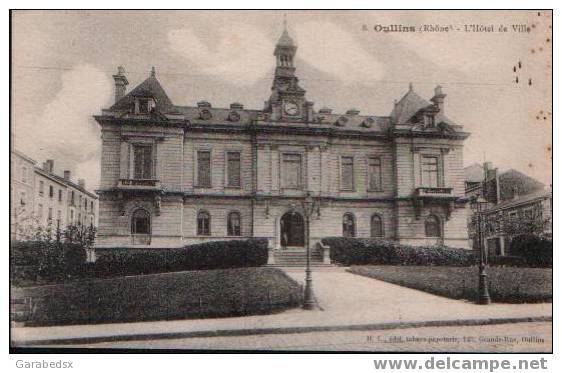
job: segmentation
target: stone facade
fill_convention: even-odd
[[[233,239],[243,237],[266,237],[272,249],[289,246],[286,242],[298,242],[300,203],[309,192],[320,206],[311,219],[310,234],[312,244],[327,236],[354,235],[361,238],[375,235],[409,244],[440,244],[468,248],[465,204],[458,199],[464,195],[463,142],[469,135],[444,115],[444,94],[438,86],[430,103],[419,96],[412,86],[388,116],[364,115],[353,109],[343,114],[335,114],[329,109],[314,110],[314,104],[306,99],[305,90],[300,87],[293,62],[297,47],[285,30],[274,50],[277,65],[270,97],[262,110],[248,110],[238,103],[231,104],[230,108],[216,108],[203,100],[195,107],[173,105],[156,77],[154,69],[146,80],[128,93],[123,91],[129,83],[122,67],[114,77],[116,84],[116,103],[95,117],[102,129],[102,148],[98,245],[114,247],[134,245],[157,247],[178,246],[211,240]],[[429,218],[437,224],[436,230],[426,225]]]
[[[70,171],[64,171],[64,177],[54,174],[54,160],[48,160],[40,167],[35,166],[37,162],[17,150],[11,150],[11,206],[10,210],[11,216],[11,239],[21,239],[18,235],[19,228],[37,226],[47,227],[51,225],[54,229],[58,226],[61,230],[71,224],[80,224],[90,226],[98,226],[98,196],[86,190],[84,181],[79,179],[78,183],[71,182]]]

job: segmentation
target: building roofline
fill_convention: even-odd
[[[98,196],[75,183],[70,180],[65,179],[53,173],[44,170],[38,167],[35,167],[34,170],[39,173],[48,178],[58,183],[67,187],[71,187],[80,191],[81,192],[86,194],[92,198],[98,199]]]
[[[37,161],[36,161],[22,152],[18,150],[14,149],[12,149],[11,152],[21,157],[34,164],[34,165],[37,164]]]

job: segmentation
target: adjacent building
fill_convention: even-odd
[[[309,192],[319,204],[311,222],[311,239],[313,243],[327,236],[378,237],[410,244],[468,247],[467,212],[464,201],[463,143],[469,134],[445,115],[445,94],[440,86],[436,87],[434,96],[428,101],[416,93],[412,84],[388,115],[361,114],[356,108],[337,114],[328,108],[316,109],[298,80],[295,64],[297,47],[285,29],[273,51],[276,66],[271,91],[262,109],[248,109],[236,102],[225,108],[217,108],[203,99],[193,106],[181,106],[173,103],[158,80],[154,68],[147,79],[127,93],[128,80],[121,66],[115,76],[115,104],[94,117],[101,126],[102,141],[99,227],[97,245],[113,247],[136,245],[158,247],[177,246],[205,241],[250,237],[266,237],[272,249],[304,247],[304,218],[299,204]]]
[[[465,183],[467,197],[482,196],[487,201],[483,210],[483,223],[481,231],[483,236],[483,244],[489,256],[500,256],[509,255],[510,244],[514,238],[521,234],[530,233],[552,238],[552,188],[516,170],[511,169],[501,173],[489,162],[485,162],[484,165],[475,164],[465,168],[466,181]],[[477,241],[478,237],[474,210],[467,221],[471,240],[471,246],[478,251]]]
[[[98,216],[98,196],[87,190],[83,178],[74,183],[71,179],[71,171],[65,170],[63,178],[54,172],[54,160],[47,160],[40,168],[36,166],[37,162],[16,150],[12,150],[11,155],[11,218],[11,239],[18,239],[18,232],[23,227],[41,226],[45,227],[50,226],[54,229],[64,229],[67,225],[78,225],[97,226]]]

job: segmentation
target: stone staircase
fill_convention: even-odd
[[[273,251],[273,263],[268,264],[269,266],[282,267],[306,267],[306,249],[300,248],[287,248]],[[316,249],[311,249],[311,266],[318,267],[328,267],[332,264],[327,264],[323,262],[323,256],[322,252]]]

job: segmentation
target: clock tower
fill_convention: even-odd
[[[276,66],[273,83],[269,100],[265,102],[264,112],[270,114],[270,119],[274,121],[294,121],[299,122],[312,120],[312,102],[306,101],[305,96],[306,91],[299,86],[297,77],[295,74],[294,60],[297,48],[293,40],[289,35],[285,21],[283,32],[275,47],[274,54],[276,58]]]

